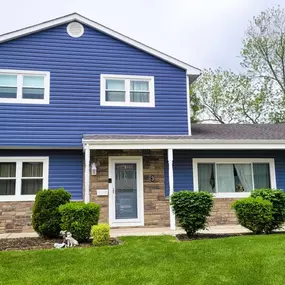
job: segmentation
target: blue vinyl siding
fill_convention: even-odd
[[[259,150],[261,151],[255,150],[254,151],[244,150],[240,151],[236,150],[227,150],[223,151],[211,150],[203,150],[199,151],[195,150],[175,150],[174,153],[173,165],[174,173],[174,190],[175,192],[183,190],[193,190],[193,174],[192,159],[195,158],[274,158],[275,162],[276,180],[277,188],[285,190],[285,150]],[[169,192],[168,171],[167,153],[165,156],[165,192],[168,197]]]
[[[17,157],[21,156],[25,157],[36,156],[49,156],[49,183],[48,181],[49,188],[54,189],[61,187],[70,192],[73,200],[83,200],[83,156],[82,151],[78,150],[13,150],[0,150],[0,158],[6,156],[13,156]]]
[[[79,38],[71,38],[66,31],[66,24],[50,29],[0,44],[0,69],[9,69],[49,71],[51,76],[50,87],[50,105],[22,104],[8,104],[0,103],[0,146],[65,146],[80,147],[83,134],[188,134],[187,115],[186,80],[186,74],[184,70],[129,45],[89,27],[85,26],[85,34]],[[154,76],[155,82],[155,108],[100,106],[100,74],[113,74]]]

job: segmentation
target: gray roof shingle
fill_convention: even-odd
[[[285,124],[192,124],[192,136],[184,135],[185,136],[177,135],[123,135],[109,134],[105,135],[87,134],[83,135],[83,140],[124,140],[129,139],[140,140],[144,139],[145,140],[149,139],[150,140],[162,139],[169,140],[285,140]]]

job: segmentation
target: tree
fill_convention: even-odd
[[[258,16],[253,18],[246,31],[246,36],[243,42],[243,47],[241,51],[241,66],[247,70],[247,75],[261,86],[265,81],[268,86],[270,85],[271,101],[276,108],[270,109],[269,119],[273,122],[280,122],[285,121],[284,110],[285,112],[285,10],[279,7],[275,8],[270,8],[263,12]]]
[[[221,69],[213,70],[206,70],[198,80],[192,85],[191,90],[193,103],[192,104],[192,119],[200,122],[209,121],[213,121],[221,123],[250,123],[285,122],[285,10],[278,7],[268,9],[255,18],[250,22],[246,31],[241,52],[241,65],[243,68],[243,74],[236,74],[230,71],[225,71]]]
[[[256,83],[247,76],[220,69],[215,70],[205,70],[200,77],[192,86],[190,90],[190,93],[192,105],[192,122],[216,122],[224,124],[229,123],[251,123],[255,124],[269,121],[269,111],[271,104],[267,81],[264,81],[262,86],[258,83]]]

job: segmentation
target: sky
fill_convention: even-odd
[[[58,17],[75,12],[128,36],[201,69],[210,68],[215,69],[219,67],[232,70],[237,72],[241,70],[238,57],[242,46],[242,41],[246,29],[250,20],[269,7],[278,6],[285,8],[285,0],[50,0],[46,1],[34,0],[3,0],[0,12],[0,34],[6,33]]]

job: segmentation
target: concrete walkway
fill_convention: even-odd
[[[167,235],[174,235],[178,234],[185,233],[182,229],[178,228],[172,231],[170,228],[118,228],[114,229],[111,229],[111,237],[128,236],[146,236]],[[224,234],[243,233],[250,232],[244,228],[239,225],[224,225],[222,226],[214,226],[210,227],[206,230],[200,231],[201,233],[220,234]],[[37,233],[33,232],[27,232],[25,233],[12,233],[0,234],[0,238],[15,238],[34,237],[38,237]]]

